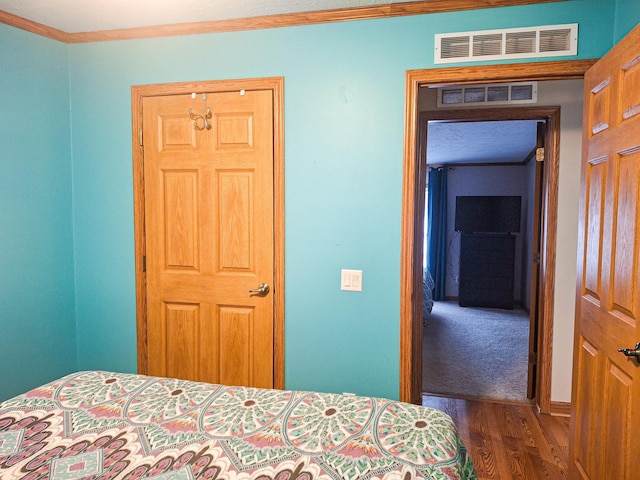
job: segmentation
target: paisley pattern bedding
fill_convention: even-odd
[[[0,404],[0,476],[1,480],[30,479],[70,480],[83,478],[180,480],[201,479],[293,480],[340,479],[476,479],[473,466],[450,418],[438,410],[389,400],[357,396],[233,387],[138,375],[91,371],[69,375]]]

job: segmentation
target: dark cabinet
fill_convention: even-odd
[[[461,238],[459,288],[459,306],[466,306],[512,309],[514,305],[515,237],[509,234],[462,233]]]

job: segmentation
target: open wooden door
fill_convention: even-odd
[[[640,442],[636,439],[640,428],[640,365],[636,345],[640,340],[640,220],[638,212],[640,205],[640,26],[633,31],[588,71],[585,77],[584,128],[578,276],[570,461],[570,478],[576,480],[636,480],[640,472]]]
[[[544,207],[543,202],[543,192],[545,181],[545,155],[546,122],[537,122],[537,133],[535,159],[535,182],[532,202],[534,206],[532,232],[532,254],[531,273],[529,322],[529,356],[528,365],[527,398],[534,399],[537,392],[538,354],[539,349],[538,342],[541,316],[544,309],[541,305],[541,294],[542,290],[541,273],[542,232],[541,230]]]

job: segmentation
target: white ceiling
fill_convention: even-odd
[[[472,163],[490,163],[523,162],[536,145],[537,121],[525,120],[513,120],[510,121],[452,122],[429,122],[427,140],[427,164]]]
[[[70,33],[88,32],[136,27],[235,19],[269,15],[384,5],[421,0],[0,0],[0,10]]]

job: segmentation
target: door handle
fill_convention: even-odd
[[[255,289],[249,290],[250,297],[251,296],[255,295],[263,297],[269,294],[270,289],[269,285],[265,283],[261,283],[257,289]]]
[[[635,349],[630,349],[628,348],[624,349],[619,347],[618,352],[622,352],[625,356],[630,357],[634,357],[638,360],[640,361],[640,343],[636,343]]]

